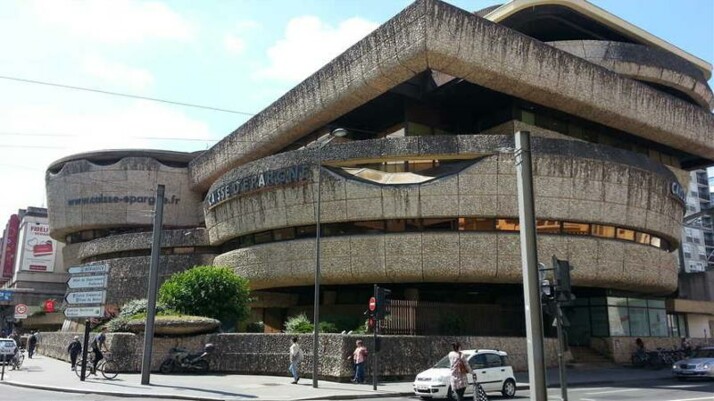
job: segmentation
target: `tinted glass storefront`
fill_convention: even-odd
[[[684,315],[668,314],[665,308],[665,301],[661,299],[651,299],[627,297],[616,297],[608,296],[577,299],[572,307],[568,308],[566,313],[571,323],[570,332],[570,343],[574,345],[581,345],[587,343],[590,337],[624,336],[635,337],[679,337],[688,335]]]

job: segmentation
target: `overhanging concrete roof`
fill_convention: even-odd
[[[487,13],[484,18],[495,22],[499,22],[520,11],[533,7],[552,5],[567,7],[600,23],[634,40],[639,43],[662,49],[671,52],[697,66],[708,80],[712,75],[712,65],[704,60],[693,55],[622,19],[584,0],[513,0]]]
[[[437,70],[479,85],[612,127],[714,161],[714,116],[708,111],[657,91],[647,86],[470,13],[437,0],[418,0],[311,76],[190,163],[191,186],[204,191],[220,176],[236,166],[275,153],[303,136],[367,102],[419,73],[429,69]]]

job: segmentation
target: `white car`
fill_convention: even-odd
[[[466,358],[471,368],[476,375],[478,383],[483,387],[486,392],[500,392],[504,396],[510,398],[514,397],[516,392],[516,382],[513,372],[512,367],[508,365],[506,352],[488,349],[462,351]],[[431,368],[418,374],[413,384],[415,395],[424,398],[444,398],[455,399],[450,386],[450,376],[451,376],[449,359],[447,355]],[[472,376],[468,375],[468,385],[464,395],[472,398],[474,389]]]
[[[17,346],[14,340],[9,338],[0,338],[0,363],[6,362],[7,364],[12,359],[16,352]]]
[[[714,347],[704,347],[694,351],[690,358],[676,362],[671,369],[674,376],[681,380],[698,377],[714,379]]]

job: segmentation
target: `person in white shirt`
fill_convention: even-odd
[[[292,344],[289,349],[290,363],[289,370],[292,375],[294,380],[293,380],[292,384],[297,384],[299,380],[299,366],[303,358],[303,352],[298,342],[298,337],[292,337]]]

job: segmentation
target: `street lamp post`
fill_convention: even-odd
[[[317,195],[315,212],[316,230],[315,261],[316,259],[314,282],[314,310],[313,323],[314,327],[313,350],[313,387],[318,388],[319,347],[319,317],[320,295],[320,281],[321,277],[320,262],[320,237],[321,233],[320,226],[321,188],[322,149],[322,148],[336,137],[344,137],[348,131],[342,128],[337,128],[330,132],[329,137],[325,140],[317,144],[317,180],[316,184]]]

